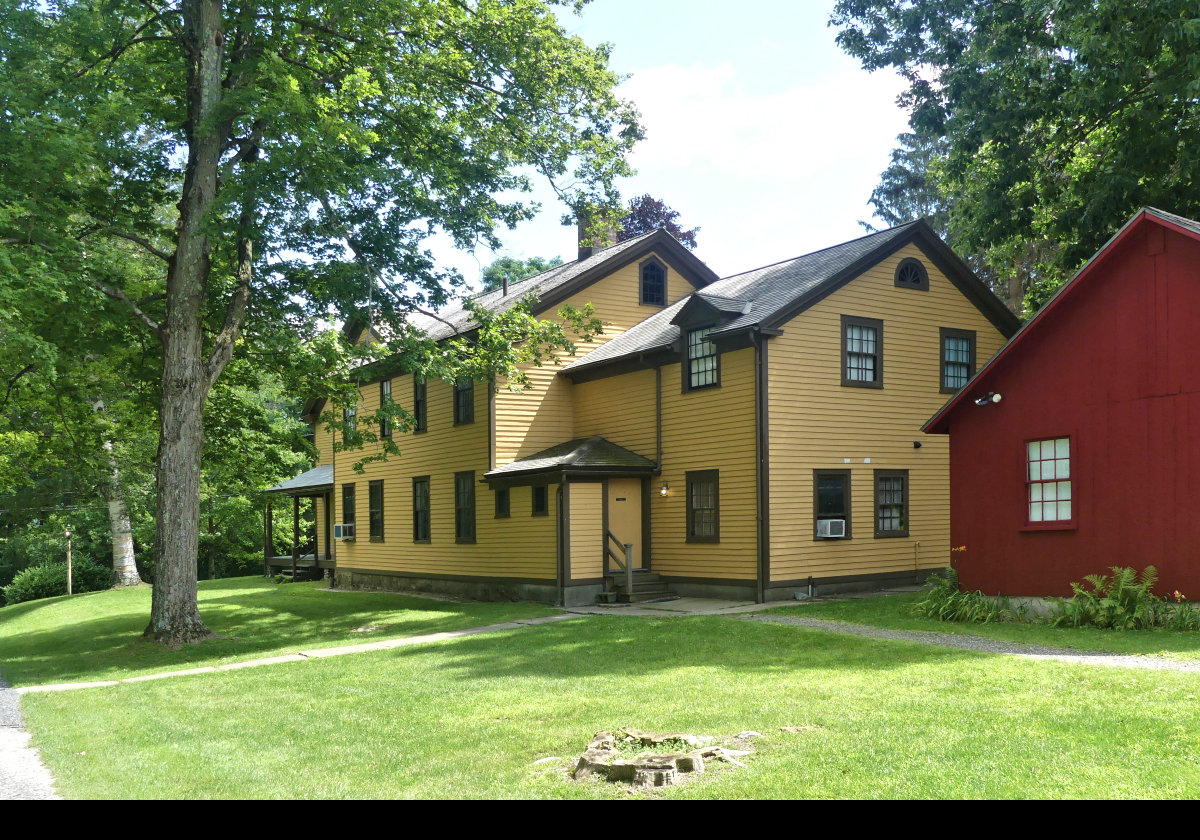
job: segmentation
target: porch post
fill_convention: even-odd
[[[273,523],[272,502],[268,500],[266,507],[264,530],[264,560],[265,576],[270,577],[271,568],[270,563],[273,552]]]
[[[293,537],[292,560],[292,579],[295,583],[297,572],[297,566],[299,558],[299,496],[293,496]]]
[[[331,544],[332,514],[331,510],[332,496],[331,492],[324,495],[323,511],[325,522],[324,536],[325,550],[327,561],[331,560]]]

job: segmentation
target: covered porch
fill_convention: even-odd
[[[266,490],[268,500],[264,520],[264,574],[269,577],[281,573],[290,573],[294,581],[305,575],[315,580],[328,575],[335,567],[332,536],[332,512],[333,466],[323,464]],[[290,498],[292,511],[291,554],[276,554],[273,512],[274,503],[287,504]],[[306,498],[314,499],[314,520],[311,530],[306,530],[302,539],[300,501]],[[301,552],[310,543],[313,550]]]
[[[563,605],[652,600],[669,597],[665,584],[651,569],[650,497],[652,478],[659,471],[656,462],[598,436],[568,441],[489,471],[483,479],[493,490],[504,491],[517,487],[558,485],[558,584]]]

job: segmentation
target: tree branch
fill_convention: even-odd
[[[127,305],[142,322],[153,331],[161,336],[161,326],[147,315],[140,307],[121,290],[108,286],[96,279],[94,286],[106,295]]]
[[[460,331],[454,324],[429,311],[417,306],[402,296],[384,279],[381,271],[374,266],[364,257],[357,246],[356,239],[346,231],[342,230],[343,238],[357,261],[363,264],[371,275],[373,283],[377,281],[404,307],[442,323],[451,329],[454,335],[459,335]],[[336,220],[336,215],[327,197],[322,196],[320,200],[322,207],[329,216]]]
[[[139,235],[112,228],[106,227],[101,229],[107,233],[137,244],[141,246],[147,251],[165,261],[169,262],[173,258],[171,254],[157,247],[147,239]]]
[[[214,341],[213,348],[206,363],[205,370],[210,389],[232,356],[233,350],[244,323],[246,310],[249,299],[253,265],[253,240],[247,236],[241,236],[238,241],[238,254],[236,272],[237,286],[227,307],[223,324]],[[242,221],[248,228],[249,220],[248,214],[243,214]]]
[[[7,403],[11,395],[11,393],[18,380],[35,369],[35,365],[31,363],[26,366],[9,379],[7,388],[5,394],[4,399],[0,401],[0,408],[3,408]]]

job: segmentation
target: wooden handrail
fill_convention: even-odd
[[[632,595],[633,591],[632,582],[633,544],[622,543],[611,530],[606,529],[605,549],[607,556],[610,556],[625,573],[627,589],[627,594]],[[624,561],[612,548],[608,541],[615,542],[622,547],[624,555]]]

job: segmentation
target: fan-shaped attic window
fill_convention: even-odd
[[[929,287],[929,278],[925,266],[918,260],[914,258],[906,258],[898,264],[895,275],[895,287],[928,291]]]

